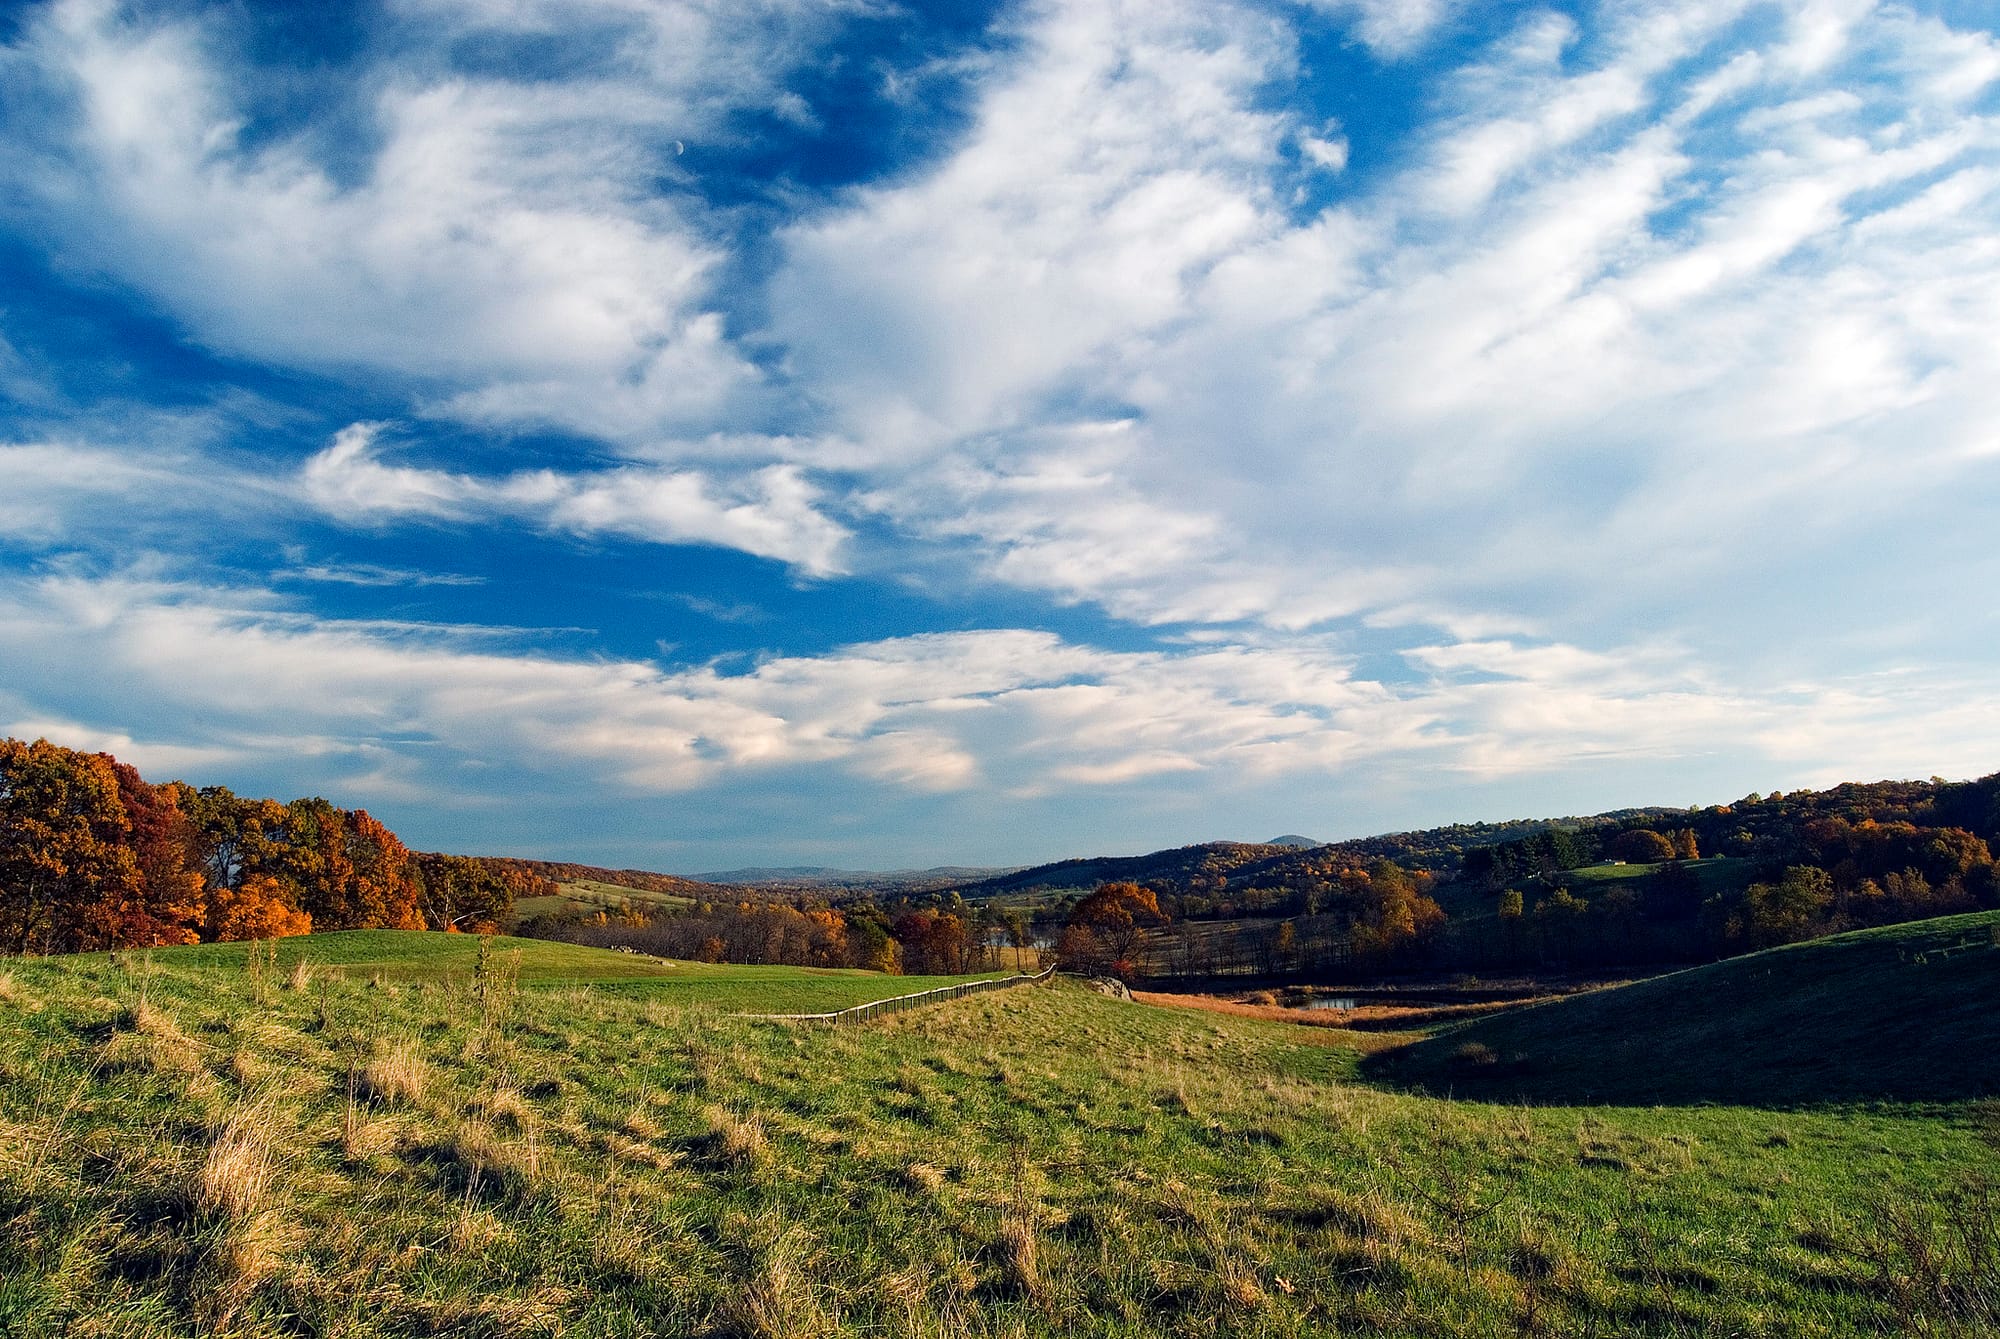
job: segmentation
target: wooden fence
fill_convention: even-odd
[[[791,1022],[829,1026],[863,1022],[906,1010],[980,993],[1047,981],[1057,969],[1050,967],[1040,973],[956,984],[876,1001],[828,1013],[798,1014],[751,1014],[738,1016],[755,1020]]]

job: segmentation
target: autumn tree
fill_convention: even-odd
[[[1607,852],[1613,858],[1635,864],[1651,864],[1676,858],[1675,845],[1670,839],[1651,829],[1637,828],[1619,834],[1608,843]]]
[[[117,942],[124,945],[157,946],[198,942],[205,916],[204,879],[193,863],[199,835],[179,802],[184,787],[172,782],[160,787],[147,784],[132,766],[115,762],[114,770],[128,823],[127,843],[132,851],[138,874],[136,895],[120,913]]]
[[[215,942],[269,939],[307,934],[313,929],[311,916],[293,905],[290,890],[272,875],[256,873],[232,887],[219,887],[211,890],[207,907],[206,938]]]
[[[1407,957],[1427,947],[1444,926],[1445,913],[1428,892],[1428,876],[1415,875],[1388,859],[1374,861],[1361,877],[1344,880],[1344,911],[1349,920],[1352,949],[1358,956]]]
[[[343,826],[344,858],[347,880],[341,898],[351,925],[403,929],[424,929],[425,921],[420,908],[421,892],[416,861],[409,850],[397,836],[363,809],[346,814]]]
[[[476,858],[442,854],[426,854],[415,857],[419,908],[424,922],[430,929],[486,932],[498,929],[511,915],[515,896],[507,876]]]
[[[79,753],[39,739],[31,744],[9,739],[0,742],[0,944],[15,954],[67,952],[117,946],[123,909],[142,899],[140,870],[127,840],[130,826],[122,803],[114,764],[107,755]]]
[[[901,944],[904,970],[913,974],[961,974],[969,971],[976,958],[977,949],[967,920],[958,914],[926,908],[909,911],[896,919],[893,935]]]
[[[1074,906],[1057,944],[1058,959],[1068,971],[1130,975],[1134,970],[1134,954],[1149,927],[1165,925],[1166,919],[1159,907],[1155,891],[1129,882],[1106,882]]]

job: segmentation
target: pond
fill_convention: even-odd
[[[1352,996],[1316,997],[1307,1001],[1304,1007],[1309,1010],[1326,1010],[1330,1009],[1346,1011],[1356,1007],[1356,1000]]]

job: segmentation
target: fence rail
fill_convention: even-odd
[[[794,1014],[745,1014],[738,1017],[766,1021],[781,1021],[833,1026],[867,1021],[891,1014],[984,992],[1040,983],[1049,979],[1057,969],[1050,967],[1039,973],[950,985],[867,1003],[828,1013]]]

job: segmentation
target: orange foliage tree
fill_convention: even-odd
[[[127,840],[129,828],[111,758],[64,749],[40,739],[31,744],[9,739],[0,742],[0,945],[13,953],[78,951],[116,946],[122,909],[141,897],[139,868]]]
[[[208,940],[220,942],[288,937],[310,933],[313,925],[311,916],[293,905],[289,891],[272,875],[252,875],[233,888],[212,889],[208,901],[206,929]]]
[[[54,953],[301,934],[319,928],[424,928],[417,861],[396,836],[364,811],[344,811],[319,798],[292,802],[239,798],[225,788],[147,783],[133,768],[105,755],[67,749],[47,742],[0,739],[0,953]]]

